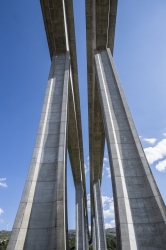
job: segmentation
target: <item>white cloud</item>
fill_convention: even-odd
[[[103,160],[104,162],[108,162],[110,160],[108,158],[104,157]]]
[[[162,161],[161,161],[156,165],[156,169],[161,172],[165,172],[166,168],[166,159]]]
[[[110,170],[109,161],[108,157],[104,157],[103,160],[103,174],[102,174],[103,176],[106,172],[107,176],[108,177],[110,178],[111,176]]]
[[[114,218],[114,203],[113,198],[112,198],[108,196],[102,196],[103,210],[104,219],[105,218]]]
[[[86,175],[88,171],[89,173],[89,157],[88,155],[86,164],[84,164],[85,174]]]
[[[109,223],[105,223],[105,229],[110,228],[114,228],[115,226],[115,220],[111,220]]]
[[[102,175],[103,176],[105,172],[105,164],[103,162],[103,166]]]
[[[7,179],[5,178],[0,178],[0,186],[3,187],[7,187],[7,185],[4,181]]]
[[[115,227],[114,212],[114,202],[112,197],[106,196],[102,196],[102,200],[103,210],[104,219],[112,219],[109,223],[105,223],[105,228],[113,228]],[[88,211],[90,211],[90,194],[88,194],[87,197],[87,203]]]
[[[163,136],[166,136],[166,133],[163,133]]]
[[[166,155],[166,139],[164,139],[160,141],[156,146],[152,147],[145,148],[144,150],[149,163],[151,164],[158,160],[159,160],[165,157]]]
[[[106,167],[107,177],[111,178],[109,177],[111,177],[110,167]]]
[[[90,202],[90,194],[88,194],[87,197],[87,203],[88,211],[90,212],[91,205]]]
[[[0,223],[4,223],[4,220],[0,219]]]
[[[154,144],[157,140],[158,139],[152,138],[148,138],[150,139],[146,138],[142,139],[150,144]]]
[[[109,203],[113,201],[113,198],[112,198],[108,196],[102,196],[102,201],[103,207],[106,206],[106,203]]]
[[[85,176],[89,170],[89,166],[86,164],[84,164]]]
[[[4,212],[0,207],[0,217],[3,212],[4,214]]]

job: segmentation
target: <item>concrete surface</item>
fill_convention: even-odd
[[[20,250],[22,249],[27,250],[38,249],[42,250],[49,249],[67,249],[67,232],[66,193],[66,160],[68,117],[69,84],[70,80],[69,75],[70,68],[69,53],[63,53],[54,55],[52,62],[41,117],[37,137],[29,171],[21,201],[12,232],[12,234],[8,245],[7,250]]]
[[[96,243],[95,241],[96,248],[93,250],[105,250],[107,249],[105,233],[104,221],[103,214],[102,198],[101,197],[100,181],[95,181],[93,185],[94,193],[94,197],[95,215],[95,231]]]
[[[102,174],[104,150],[105,136],[103,122],[102,120],[101,107],[99,100],[99,95],[95,77],[94,57],[94,53],[96,49],[104,49],[108,46],[113,52],[116,17],[117,7],[117,0],[86,0],[86,31],[87,53],[87,63],[88,85],[88,111],[89,133],[89,150],[90,172],[90,182],[91,204],[91,220],[92,238],[96,238],[96,236],[93,236],[93,232],[96,232],[93,229],[95,213],[94,201],[93,186],[93,182],[97,181],[102,179]]]
[[[123,90],[114,65],[110,49],[106,49],[108,50],[96,51],[95,59],[97,79],[104,122],[109,155],[109,159],[111,163],[111,174],[113,189],[115,208],[116,228],[117,236],[118,250],[127,250],[132,249],[137,250],[150,250],[165,249],[166,243],[166,208],[156,184],[147,161],[137,133],[133,122],[132,117],[125,98]]]

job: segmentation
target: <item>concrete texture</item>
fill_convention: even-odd
[[[113,52],[116,17],[117,5],[117,0],[86,0],[86,30],[87,52],[87,63],[88,85],[88,110],[89,132],[89,150],[90,172],[90,182],[91,204],[91,222],[92,240],[97,238],[92,234],[96,231],[92,228],[95,227],[95,219],[94,221],[95,214],[93,182],[97,181],[102,179],[103,157],[104,153],[104,146],[105,138],[104,127],[102,119],[101,106],[99,100],[99,96],[98,89],[96,85],[95,73],[94,60],[94,51],[97,49],[105,49],[108,45]]]
[[[166,209],[149,167],[141,145],[112,59],[117,5],[117,0],[86,0],[87,59],[88,85],[89,146],[90,150],[90,182],[91,204],[91,226],[93,245],[93,250],[105,250],[106,246],[102,204],[100,187],[102,179],[102,172],[105,136],[107,140],[111,169],[116,221],[117,239],[117,250],[150,250],[165,249],[166,243]],[[76,192],[76,249],[88,250],[88,223],[83,149],[77,64],[73,7],[73,0],[40,0],[51,59],[52,62],[42,112],[34,150],[27,179],[7,250],[43,250],[47,249],[68,250],[67,232],[66,164],[66,150],[68,149]]]
[[[71,64],[70,73],[71,86],[69,104],[69,124],[68,131],[69,129],[68,138],[68,149],[72,170],[75,183],[83,182],[84,194],[84,210],[87,226],[88,224],[87,212],[86,189],[85,181],[84,164],[83,146],[82,137],[82,130],[81,119],[80,106],[79,87],[78,80],[77,57],[76,52],[75,29],[74,24],[73,1],[71,0],[40,0],[41,6],[47,38],[49,49],[51,59],[55,52],[62,52],[69,51]]]
[[[96,234],[96,229],[95,216],[93,216],[92,219],[93,220],[91,225],[93,225],[92,230],[91,228],[92,238],[93,249],[96,250],[97,250]]]
[[[115,208],[117,239],[118,250],[127,250],[132,249],[137,250],[150,250],[165,249],[166,243],[166,211],[165,206],[154,179],[148,164],[130,113],[113,61],[110,49],[100,51],[96,51],[95,60],[97,79],[104,123],[110,162],[111,162],[111,173],[113,189]]]
[[[79,250],[88,250],[89,248],[87,238],[87,236],[86,221],[84,215],[84,193],[83,184],[81,183],[77,184],[76,185],[76,249]]]
[[[82,184],[82,201],[79,205],[78,212],[82,211],[82,219],[83,227],[81,232],[84,233],[84,249],[86,249],[88,240],[88,225],[84,163],[81,122],[80,105],[76,52],[73,6],[72,0],[40,0],[48,44],[52,63],[39,126],[36,142],[29,172],[19,208],[8,247],[8,249],[68,249],[67,234],[66,185],[66,150],[68,149],[76,191],[78,186]],[[77,237],[82,237],[80,232]],[[65,90],[65,83],[68,88]],[[65,66],[68,61],[68,66]],[[77,241],[82,241],[78,238]]]
[[[70,81],[69,76],[70,63],[69,58],[69,53],[62,53],[60,54],[56,54],[53,58],[49,76],[40,122],[34,150],[32,157],[30,168],[26,182],[21,201],[12,232],[12,234],[7,249],[10,250],[20,250],[22,249],[27,250],[38,249],[42,250],[49,249],[67,249],[67,234],[66,191],[66,159],[67,139],[68,117],[69,84]]]
[[[95,215],[95,231],[96,243],[95,241],[96,248],[92,248],[94,249],[99,250],[106,250],[107,248],[106,244],[105,231],[104,223],[103,212],[102,202],[101,195],[100,185],[100,181],[95,181],[93,185],[94,193],[94,197]]]

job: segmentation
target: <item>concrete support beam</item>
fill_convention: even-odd
[[[69,124],[68,129],[69,133],[68,134],[68,149],[71,166],[73,175],[74,183],[80,183],[82,180],[83,175],[81,165],[81,159],[79,143],[79,138],[77,122],[77,118],[75,106],[75,102],[73,89],[72,84],[72,78],[71,80],[71,84],[69,102]]]
[[[94,117],[93,122],[94,120],[93,127],[93,132],[91,140],[93,141],[93,152],[92,150],[93,158],[93,162],[91,166],[91,170],[93,171],[92,175],[93,177],[93,181],[103,180],[102,179],[103,162],[104,152],[105,138],[103,121],[102,118],[101,106],[100,105],[98,89],[97,84],[96,82],[94,92],[95,90],[94,101]]]
[[[64,0],[40,0],[43,16],[45,27],[48,42],[49,46],[50,54],[51,58],[52,58],[55,52],[60,53],[67,51],[66,35],[65,26],[65,19]]]
[[[111,173],[113,188],[116,221],[117,241],[117,246],[118,250],[143,250],[151,249],[155,250],[160,249],[165,249],[166,243],[166,208],[156,184],[148,164],[146,158],[133,122],[132,117],[125,98],[124,93],[115,68],[110,50],[110,49],[100,51],[96,51],[95,57],[96,71],[100,96],[100,101],[102,109],[103,117],[108,148],[109,157],[111,164]]]
[[[90,141],[91,141],[90,160],[90,184],[91,204],[91,214],[92,216],[91,221],[92,235],[93,233],[93,219],[95,216],[95,209],[94,184],[93,186],[94,181],[101,181],[102,177],[103,163],[104,150],[105,138],[104,129],[100,104],[98,91],[97,88],[97,84],[95,84],[95,90],[94,88],[95,93],[94,98],[94,111],[93,128],[93,132],[92,130]]]
[[[67,25],[67,29],[69,48],[71,60],[71,93],[70,98],[69,129],[69,136],[68,145],[69,155],[71,163],[73,174],[75,184],[80,182],[76,176],[81,176],[81,180],[83,185],[84,215],[86,222],[87,225],[88,225],[88,221],[87,209],[86,190],[86,186],[84,166],[84,155],[83,151],[82,130],[81,118],[80,105],[80,100],[79,91],[78,76],[77,61],[76,46],[75,31],[74,22],[74,18],[73,1],[71,0],[66,0],[64,1],[65,5]],[[86,227],[86,231],[87,229],[86,235],[88,234],[89,236],[89,231],[88,226]],[[78,173],[79,170],[81,172],[77,175],[76,172]]]
[[[107,42],[106,47],[110,49],[113,55],[114,42],[115,30],[116,22],[117,8],[118,4],[118,0],[109,0],[109,8],[108,21]]]
[[[117,5],[117,0],[99,0],[101,1],[93,0],[86,0],[86,23],[87,57],[87,62],[88,84],[88,110],[89,132],[89,147],[90,169],[90,182],[91,204],[91,229],[93,235],[93,227],[94,207],[93,186],[93,182],[97,181],[102,179],[102,172],[103,160],[104,148],[105,136],[103,127],[103,123],[101,117],[101,109],[98,94],[98,90],[96,86],[95,72],[94,61],[94,52],[97,48],[104,49],[108,46],[110,46],[112,52],[113,51],[114,39],[116,17]]]
[[[95,216],[95,238],[94,247],[96,244],[96,250],[106,250],[107,248],[106,244],[105,231],[103,215],[103,209],[101,196],[100,181],[95,181],[93,185],[94,193],[94,198]]]
[[[96,225],[95,216],[93,216],[92,219],[92,230],[91,228],[92,236],[92,240],[93,250],[97,250],[96,234]]]
[[[76,184],[76,250],[88,250],[87,237],[87,233],[86,222],[84,210],[84,194],[83,183],[81,182]]]
[[[87,248],[88,244],[87,241],[88,237],[88,233],[89,231],[87,226],[86,226],[88,222],[87,210],[86,201],[86,193],[85,180],[83,179],[84,175],[85,175],[83,170],[82,172],[81,151],[79,145],[79,136],[78,131],[77,120],[75,104],[74,95],[72,85],[72,78],[71,81],[71,86],[69,104],[69,116],[68,137],[68,149],[71,166],[72,170],[75,187],[76,193],[76,249],[80,249],[84,250],[89,248]]]
[[[75,29],[74,25],[73,0],[40,0],[43,16],[49,49],[51,59],[55,52],[69,51],[70,57],[70,83],[69,112],[68,142],[68,150],[73,174],[74,184],[82,182],[83,186],[83,203],[84,215],[87,225],[88,223],[86,193],[85,177],[84,168],[84,157],[83,152],[82,131],[80,107],[79,87],[78,80],[77,59],[76,50]],[[87,232],[86,234],[90,234],[87,226],[86,228]]]
[[[88,220],[88,216],[85,212],[84,218],[84,227],[85,241],[85,250],[89,250],[89,227],[88,222],[87,218]],[[85,200],[84,203],[85,205]],[[85,211],[85,209],[83,210]]]
[[[69,59],[69,53],[65,53],[61,54],[57,54],[53,57],[43,107],[39,127],[34,150],[28,175],[21,201],[15,221],[7,250],[30,250],[34,249],[39,250],[51,249],[64,250],[68,249],[67,242],[67,223],[66,180],[66,159],[67,139],[68,117],[69,75],[70,64]]]

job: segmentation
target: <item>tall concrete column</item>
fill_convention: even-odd
[[[92,217],[92,225],[91,232],[92,236],[91,234],[92,240],[93,250],[97,250],[96,234],[96,227],[95,223],[96,225],[95,218],[96,217]]]
[[[87,222],[87,215],[85,216],[84,214],[84,227],[85,241],[85,249],[88,250],[89,250],[89,228]],[[84,210],[85,212],[85,209]]]
[[[60,53],[53,56],[48,82],[41,117],[37,137],[28,175],[23,193],[17,215],[14,224],[11,237],[7,249],[10,250],[33,250],[31,249],[42,250],[50,249],[64,250],[68,249],[67,244],[67,227],[66,178],[66,156],[67,138],[68,116],[68,111],[69,71],[70,65],[68,53]]]
[[[98,180],[99,181],[95,181],[93,186],[94,192],[94,198],[95,216],[95,231],[96,237],[95,235],[96,243],[96,250],[105,250],[107,249],[106,244],[105,231],[103,215],[103,209],[101,196],[100,181]]]
[[[80,183],[76,183],[75,188],[76,186],[76,249],[79,250],[88,250],[87,237],[86,219],[85,217],[84,210],[85,209],[84,202],[84,195],[83,184],[81,181]]]
[[[144,250],[151,249],[155,250],[160,249],[165,249],[166,245],[166,208],[156,184],[148,164],[131,116],[115,67],[113,61],[110,49],[106,49],[108,50],[96,51],[95,57],[96,71],[100,96],[100,101],[102,109],[103,117],[108,148],[109,157],[111,164],[111,173],[113,189],[115,209],[117,238],[117,246],[118,250]]]

